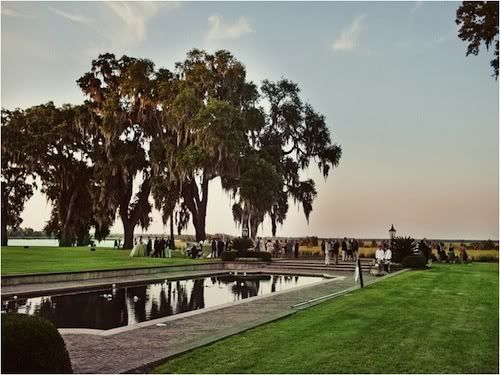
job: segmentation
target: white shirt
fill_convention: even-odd
[[[383,260],[384,258],[384,251],[380,248],[378,248],[375,254],[375,258],[378,260]]]
[[[384,259],[387,260],[391,260],[392,258],[392,251],[389,249],[387,249],[384,253]]]
[[[272,252],[273,246],[274,245],[270,242],[267,242],[266,247],[267,252]]]

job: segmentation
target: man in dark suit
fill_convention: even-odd
[[[150,237],[148,237],[148,239],[146,247],[146,252],[148,257],[149,257],[152,251],[152,241]]]
[[[154,251],[152,255],[152,257],[157,257],[159,252],[159,242],[157,236],[154,241],[153,246]]]
[[[162,237],[160,241],[159,242],[159,251],[160,249],[159,255],[160,257],[165,258],[165,247],[166,243],[164,238]]]
[[[211,252],[211,256],[212,258],[216,258],[217,256],[217,247],[218,243],[217,243],[216,239],[213,239],[211,243],[211,247],[212,251]]]
[[[220,238],[217,242],[217,257],[220,257],[222,253],[224,250],[224,243]]]

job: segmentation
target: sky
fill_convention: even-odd
[[[1,104],[4,109],[23,108],[47,102],[80,104],[85,99],[75,81],[90,69],[92,59],[105,52],[151,59],[157,66],[171,69],[194,47],[212,52],[226,48],[245,65],[248,78],[259,85],[263,79],[276,80],[285,77],[299,84],[303,99],[324,115],[334,142],[341,145],[343,153],[339,166],[332,171],[326,182],[314,166],[302,175],[315,179],[318,192],[308,224],[301,208],[291,203],[287,220],[278,230],[278,236],[299,236],[385,238],[392,223],[400,235],[449,239],[499,239],[498,83],[489,64],[493,54],[482,47],[479,56],[465,56],[466,44],[458,38],[455,17],[459,2],[59,2],[19,2],[1,1]],[[240,233],[232,218],[230,197],[221,191],[219,178],[209,184],[207,233]],[[23,226],[41,230],[50,215],[50,204],[38,191],[26,204]],[[148,233],[167,231],[155,209]],[[266,219],[259,231],[264,237],[271,234],[270,221]],[[117,220],[111,232],[122,232],[121,220]],[[185,233],[195,233],[191,224]]]

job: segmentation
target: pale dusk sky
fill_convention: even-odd
[[[384,237],[392,223],[401,235],[432,238],[475,239],[498,239],[499,228],[498,163],[498,87],[489,64],[493,54],[482,48],[479,56],[465,56],[466,44],[459,39],[454,21],[459,2],[136,2],[1,2],[1,102],[3,109],[24,108],[52,100],[58,105],[65,103],[81,104],[84,99],[75,81],[90,69],[91,60],[104,52],[152,59],[158,67],[173,69],[175,62],[183,59],[187,51],[196,47],[212,52],[222,48],[231,51],[246,67],[249,79],[259,84],[263,79],[275,80],[285,77],[299,83],[304,99],[325,115],[334,141],[342,146],[343,154],[339,167],[333,170],[326,183],[314,167],[304,174],[316,180],[318,193],[308,225],[301,209],[291,204],[287,221],[278,230],[278,236]],[[240,233],[232,219],[230,197],[223,193],[218,178],[210,184],[206,232]],[[41,230],[50,216],[50,206],[38,191],[26,205],[22,226]],[[155,211],[149,233],[163,231],[159,214]],[[259,233],[270,236],[270,222],[266,220]],[[121,222],[118,218],[111,232],[122,232]],[[195,233],[192,225],[185,233]]]

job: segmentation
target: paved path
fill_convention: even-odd
[[[318,284],[253,298],[217,309],[207,309],[185,314],[158,319],[167,325],[161,327],[154,325],[145,326],[111,335],[63,334],[71,359],[74,373],[121,373],[135,370],[140,372],[167,357],[217,340],[293,313],[297,311],[290,306],[309,300],[354,287],[353,272],[343,274],[339,272],[335,274],[345,278],[330,280]],[[373,277],[364,274],[366,284],[373,281]]]

